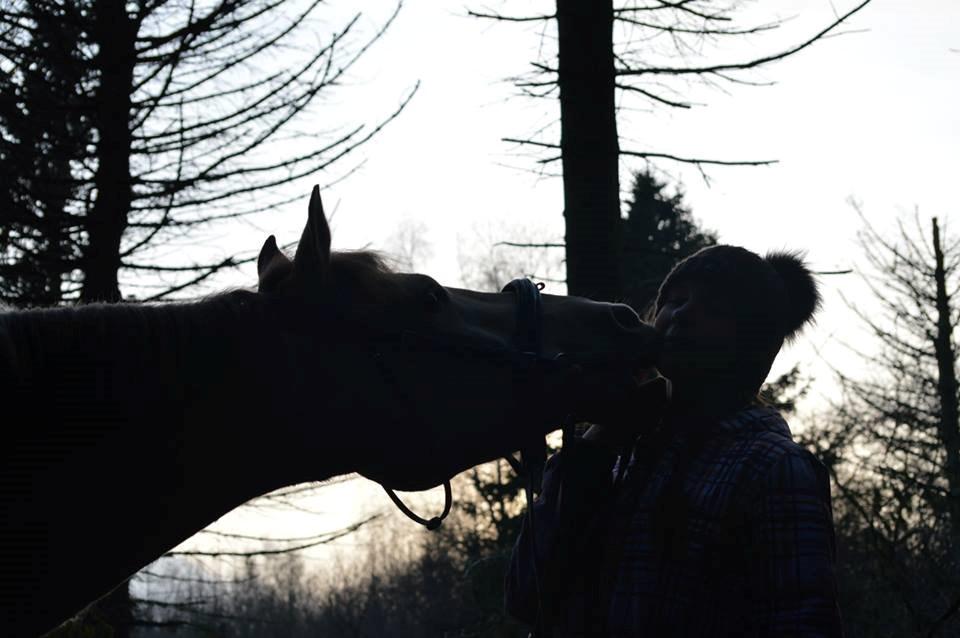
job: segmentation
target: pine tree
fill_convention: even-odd
[[[32,26],[28,29],[12,29],[5,34],[2,55],[14,64],[0,71],[0,171],[7,186],[2,194],[3,205],[0,209],[0,300],[27,306],[57,304],[63,299],[65,281],[73,269],[79,267],[79,248],[75,234],[76,216],[91,188],[76,180],[93,134],[80,89],[90,76],[81,51],[82,32],[77,7],[67,4],[52,13],[43,1],[25,4],[21,20]]]
[[[678,261],[698,250],[717,243],[717,233],[701,228],[684,202],[684,192],[678,188],[673,195],[668,194],[666,183],[658,180],[649,169],[635,173],[628,208],[628,214],[623,223],[624,246],[622,264],[624,294],[622,299],[642,315],[649,311],[655,299],[660,283]]]

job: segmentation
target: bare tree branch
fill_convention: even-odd
[[[293,553],[332,542],[358,530],[364,525],[380,517],[378,513],[340,530],[318,537],[314,540],[288,547],[273,549],[263,549],[246,551],[214,550],[207,551],[199,550],[184,550],[167,552],[163,557],[241,557],[268,556]]]
[[[795,46],[778,53],[753,59],[745,62],[711,65],[696,67],[651,67],[638,69],[630,68],[617,70],[617,75],[626,76],[632,76],[662,74],[676,75],[699,74],[713,74],[719,72],[750,69],[791,56],[805,49],[826,36],[838,26],[869,4],[871,0],[865,0],[838,18],[828,26],[806,40]]]

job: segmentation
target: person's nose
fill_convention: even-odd
[[[684,330],[692,322],[696,309],[691,299],[687,299],[682,303],[673,308],[670,320],[671,327],[675,330]]]

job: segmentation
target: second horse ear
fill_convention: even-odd
[[[257,260],[258,284],[258,290],[262,292],[275,291],[279,283],[289,275],[293,269],[293,263],[278,248],[275,237],[271,235],[266,240],[261,250]]]
[[[297,277],[304,283],[311,284],[323,284],[328,277],[330,266],[330,250],[331,236],[330,229],[325,216],[318,186],[314,186],[311,195],[308,211],[308,218],[294,257],[294,263]]]

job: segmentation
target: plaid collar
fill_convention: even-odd
[[[665,427],[675,435],[688,436],[694,432],[701,432],[707,434],[721,434],[739,436],[749,433],[769,432],[791,439],[791,432],[785,420],[776,408],[764,406],[751,406],[719,419],[709,417],[696,419],[690,419],[678,418],[672,422],[665,423]]]

